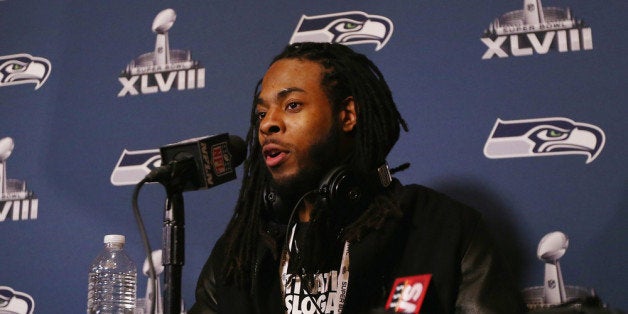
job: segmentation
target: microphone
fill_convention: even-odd
[[[216,135],[194,138],[160,147],[162,165],[152,170],[145,178],[145,182],[155,182],[166,183],[170,186],[178,187],[185,191],[191,191],[211,188],[236,178],[235,168],[241,164],[246,157],[247,149],[245,142],[239,137],[225,133]]]

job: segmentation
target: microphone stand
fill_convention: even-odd
[[[168,191],[168,195],[165,208],[162,234],[163,246],[163,254],[162,256],[164,268],[164,314],[176,314],[181,313],[181,290],[182,268],[184,264],[184,236],[185,232],[184,221],[184,205],[182,191]]]
[[[162,244],[163,253],[162,258],[164,269],[164,314],[179,314],[182,308],[181,295],[181,289],[182,267],[184,263],[184,203],[182,194],[184,191],[197,190],[225,182],[235,178],[234,168],[241,163],[246,155],[246,145],[243,140],[237,137],[229,137],[227,133],[215,136],[189,140],[166,146],[160,148],[163,165],[152,170],[146,177],[146,182],[159,182],[166,188],[167,197],[164,214]],[[221,172],[216,174],[214,161],[208,160],[213,157],[221,157],[218,163],[221,168]],[[238,150],[236,155],[239,159],[230,160],[233,156],[229,151],[229,147],[234,145]],[[212,181],[214,175],[222,176],[216,181]],[[204,178],[206,174],[210,179]],[[199,173],[202,169],[204,173]]]
[[[164,268],[164,314],[177,314],[181,313],[181,290],[182,268],[184,264],[184,236],[185,232],[184,221],[184,202],[182,194],[189,175],[190,167],[185,162],[173,166],[170,176],[159,181],[166,188],[167,198],[165,207],[162,234],[162,243],[163,253],[162,257]]]

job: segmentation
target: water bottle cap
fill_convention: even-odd
[[[106,235],[104,238],[104,243],[119,243],[124,244],[125,242],[125,237],[124,235],[120,235],[110,234],[111,235]]]

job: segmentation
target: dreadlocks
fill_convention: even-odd
[[[356,109],[358,123],[353,131],[354,141],[353,152],[347,161],[355,170],[365,173],[373,170],[385,162],[386,157],[399,138],[400,126],[407,132],[407,126],[397,109],[388,86],[378,68],[365,56],[355,52],[344,45],[324,43],[297,43],[286,47],[271,63],[284,59],[296,59],[317,62],[325,68],[321,84],[335,111],[341,110],[344,100],[348,97],[353,97]],[[250,274],[253,270],[257,249],[260,239],[270,246],[277,258],[277,250],[281,242],[280,237],[274,237],[265,231],[272,214],[264,206],[264,190],[272,180],[261,157],[261,146],[257,139],[259,124],[254,109],[259,92],[260,80],[255,90],[250,120],[250,127],[246,139],[250,156],[244,163],[243,181],[233,217],[227,227],[224,237],[226,248],[226,259],[224,271],[228,280],[244,287],[250,283]],[[398,214],[398,206],[391,197],[383,195],[375,198],[364,214],[344,230],[343,236],[346,241],[357,241],[368,228],[378,228],[386,218]]]

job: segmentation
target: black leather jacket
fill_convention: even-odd
[[[360,241],[350,245],[350,272],[348,293],[343,313],[385,313],[384,307],[395,278],[424,274],[433,274],[420,313],[513,313],[524,312],[518,288],[494,249],[478,212],[439,193],[418,185],[403,186],[396,181],[394,188],[404,214],[401,219],[391,219],[381,229],[371,232]],[[279,281],[279,261],[274,259],[267,248],[259,242],[257,262],[253,267],[253,281],[251,290],[242,290],[223,281],[220,272],[224,248],[223,241],[219,240],[215,246],[200,275],[196,290],[196,302],[188,313],[284,313]]]

